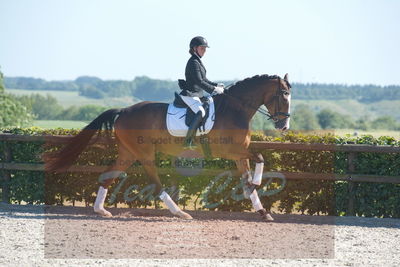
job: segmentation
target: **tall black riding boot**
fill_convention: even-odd
[[[202,120],[202,112],[200,111],[197,113],[196,113],[195,117],[191,123],[188,130],[185,140],[184,144],[184,148],[191,149],[195,149],[196,147],[197,146],[193,144],[197,129],[199,127]]]

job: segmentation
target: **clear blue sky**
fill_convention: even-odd
[[[184,76],[184,69],[188,56],[188,43],[193,36],[202,35],[207,38],[211,47],[204,58],[209,80],[225,80],[240,79],[257,74],[277,74],[282,76],[288,71],[291,80],[299,82],[321,82],[355,84],[400,84],[400,1],[394,0],[373,1],[369,0],[303,0],[283,0],[277,1],[255,0],[208,0],[194,1],[172,0],[116,0],[112,1],[90,0],[0,0],[0,64],[2,72],[7,76],[25,76],[56,80],[68,80],[83,75],[97,76],[103,79],[121,79],[130,80],[142,74],[154,78],[175,80]]]

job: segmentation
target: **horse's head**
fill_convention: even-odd
[[[264,99],[264,104],[267,108],[270,114],[269,116],[274,122],[276,130],[277,129],[284,131],[289,129],[290,114],[291,92],[291,86],[288,80],[288,74],[286,74],[283,80],[280,78],[277,79],[277,84],[274,83],[275,87],[270,94],[267,94]]]

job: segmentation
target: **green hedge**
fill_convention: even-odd
[[[177,159],[157,153],[156,161],[161,172],[160,177],[164,186],[170,190],[171,194],[178,192],[175,196],[182,206],[195,205],[197,209],[236,211],[251,210],[251,201],[243,199],[241,186],[234,162],[223,159],[201,160],[187,160]],[[348,182],[316,180],[287,180],[276,177],[264,178],[258,192],[266,209],[273,206],[285,213],[298,212],[310,214],[348,215]],[[92,206],[98,186],[98,174],[90,173],[66,173],[58,175],[35,171],[13,171],[9,185],[11,202],[19,203],[59,205],[80,201]],[[289,151],[267,151],[261,151],[266,162],[264,172],[275,171],[305,172],[318,173],[347,173],[347,154],[343,152]],[[354,183],[354,191],[355,198],[354,209],[357,216],[400,217],[400,184]],[[139,163],[135,163],[127,172],[128,176],[119,180],[109,191],[109,205],[123,203],[133,207],[159,206],[159,201],[152,196],[153,188],[148,182]],[[255,133],[251,140],[302,143],[344,144],[349,143],[399,146],[400,142],[390,137],[373,138],[372,136],[352,137],[339,137],[329,134],[321,136],[289,132],[286,136],[270,137]],[[355,165],[356,173],[392,176],[400,176],[400,154],[391,153],[357,153]],[[56,150],[58,146],[45,147],[43,142],[9,142],[12,152],[12,161],[24,163],[30,162],[42,163],[40,155],[45,149]],[[109,165],[116,157],[116,145],[109,144],[100,146],[96,145],[90,147],[83,152],[77,164],[82,165]],[[77,134],[75,130],[56,129],[52,130],[42,130],[37,128],[15,129],[4,129],[0,132],[28,135],[64,135]],[[199,172],[194,176],[184,176],[177,166],[186,166],[186,172]],[[4,142],[0,142],[0,151],[4,151]],[[4,162],[4,155],[0,152],[0,162]]]

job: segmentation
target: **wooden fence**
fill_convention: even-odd
[[[257,141],[252,141],[249,149],[256,151],[265,150],[288,151],[319,151],[342,152],[346,152],[348,159],[348,170],[347,174],[296,172],[280,172],[288,179],[305,179],[328,180],[348,181],[349,201],[348,206],[350,215],[354,214],[354,194],[353,190],[354,182],[400,183],[400,176],[383,176],[373,175],[355,174],[355,161],[358,153],[364,152],[381,153],[400,153],[400,147],[351,144],[339,145],[317,144],[281,143]],[[9,203],[9,189],[7,185],[11,177],[10,172],[14,170],[35,171],[44,171],[44,164],[34,163],[16,163],[11,161],[12,157],[9,142],[37,142],[60,143],[64,143],[69,136],[32,136],[5,134],[0,134],[0,141],[5,141],[4,152],[4,161],[0,163],[0,170],[3,174],[2,202]],[[95,172],[102,173],[108,166],[73,166],[70,170],[73,172]]]

